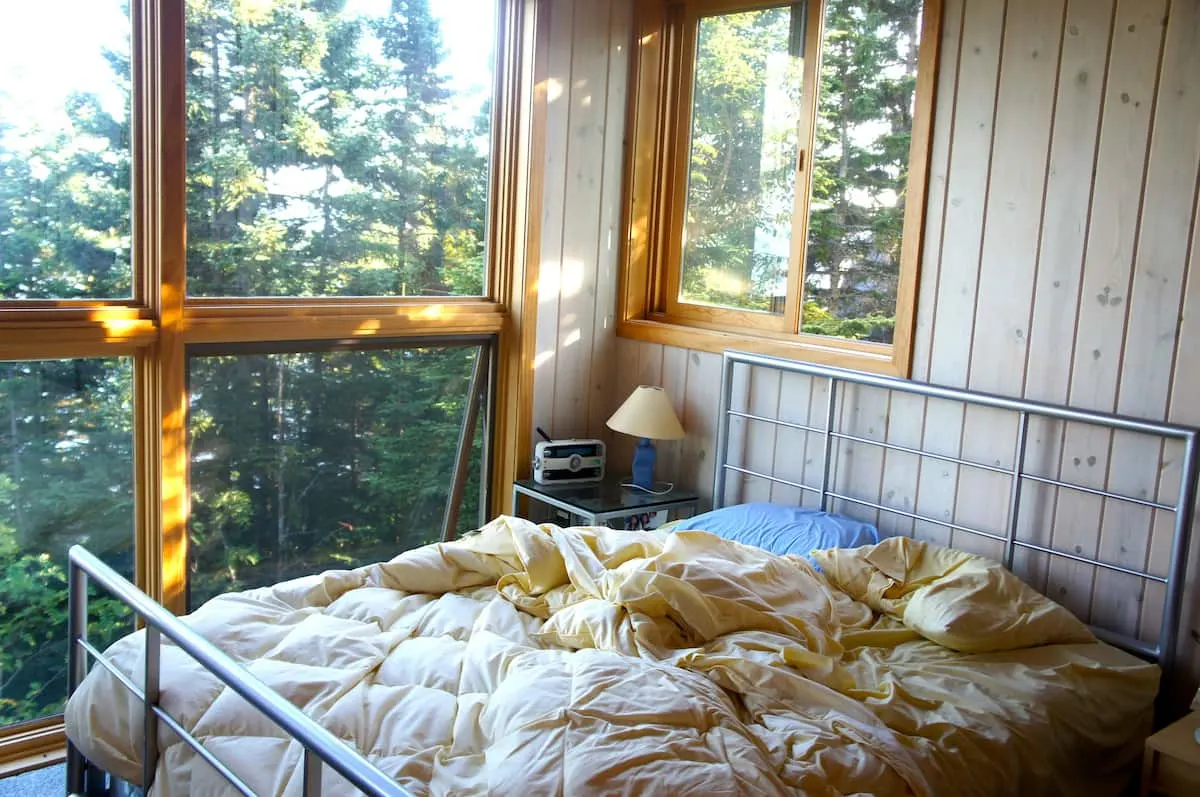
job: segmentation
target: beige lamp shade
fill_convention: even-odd
[[[684,438],[685,432],[664,389],[660,387],[642,385],[636,388],[614,414],[607,420],[607,426],[612,430],[635,437],[659,440],[671,440]]]

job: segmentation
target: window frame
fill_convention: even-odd
[[[367,346],[391,340],[399,345],[429,339],[493,340],[491,436],[485,455],[490,458],[490,512],[506,511],[508,486],[528,464],[531,433],[532,370],[522,366],[533,358],[535,324],[524,316],[535,311],[536,237],[531,234],[532,206],[540,197],[542,140],[534,133],[545,112],[545,96],[538,83],[546,71],[548,43],[540,30],[549,11],[549,0],[498,0],[487,220],[485,295],[477,297],[188,297],[186,290],[186,91],[185,0],[130,0],[131,58],[131,140],[132,297],[109,300],[0,300],[0,360],[25,360],[133,356],[135,583],[176,614],[185,611],[188,558],[188,399],[186,383],[188,348],[199,345],[290,344],[309,342],[322,346],[347,341]],[[61,714],[0,728],[0,776],[62,760],[65,738]]]
[[[919,50],[893,343],[883,344],[801,332],[812,157],[818,108],[817,93],[825,4],[822,0],[809,0],[806,52],[818,54],[805,59],[799,145],[786,304],[782,315],[680,302],[679,297],[690,160],[695,52],[701,18],[788,5],[777,0],[648,0],[638,3],[628,109],[629,129],[625,209],[625,235],[617,313],[617,332],[621,337],[714,352],[732,348],[907,377],[911,369],[912,341],[927,192],[942,8],[941,0],[925,0]]]

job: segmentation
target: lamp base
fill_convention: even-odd
[[[656,460],[656,449],[653,442],[647,438],[642,438],[636,448],[632,465],[632,484],[647,490],[653,490],[655,485],[654,475]]]

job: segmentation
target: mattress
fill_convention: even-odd
[[[895,617],[848,597],[807,561],[772,554],[697,531],[661,534],[593,528],[562,529],[503,516],[468,538],[406,552],[390,562],[323,574],[214,599],[184,621],[415,794],[539,794],[1074,795],[1116,793],[1141,750],[1157,687],[1159,669],[1095,640],[985,653],[960,653],[930,641]],[[161,705],[261,795],[299,795],[302,779],[300,747],[164,639]],[[96,666],[67,704],[67,734],[91,762],[131,782],[140,779],[141,705],[109,673]],[[185,744],[163,727],[153,794],[163,797],[230,793],[230,787]],[[143,639],[138,632],[114,644],[107,653],[118,669],[141,684]],[[325,794],[356,794],[340,776],[325,767]]]

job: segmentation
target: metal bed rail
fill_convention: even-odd
[[[69,551],[68,694],[72,696],[87,674],[89,655],[116,677],[121,684],[143,702],[142,787],[147,794],[152,785],[159,755],[158,728],[160,722],[190,746],[241,794],[253,797],[253,790],[160,707],[161,643],[164,635],[303,746],[303,794],[307,797],[320,797],[323,765],[327,765],[370,797],[407,797],[407,790],[254,676],[84,548],[76,544]],[[131,609],[145,624],[144,688],[140,689],[87,640],[88,598],[88,578]],[[81,752],[68,740],[67,751],[67,794],[85,793],[85,761]]]
[[[728,472],[766,480],[819,496],[821,510],[828,510],[831,500],[846,502],[1000,542],[1004,544],[1003,565],[1011,570],[1016,550],[1025,549],[1162,584],[1166,591],[1158,640],[1153,646],[1135,637],[1093,627],[1095,634],[1108,642],[1154,660],[1169,674],[1177,655],[1188,554],[1197,494],[1199,429],[1177,424],[1165,423],[905,380],[899,378],[736,351],[724,352],[713,500],[716,507],[724,505]],[[854,497],[833,485],[833,449],[839,441],[850,441],[1005,475],[1010,478],[1008,516],[1002,534]],[[1184,448],[1177,501],[1173,505],[1025,472],[1029,424],[1031,416],[1084,424],[1181,441]],[[1081,492],[1101,498],[1174,514],[1172,543],[1166,577],[1018,539],[1022,492],[1026,481]],[[1012,412],[1018,416],[1011,468],[911,448],[843,432],[838,424],[840,388],[847,383]],[[728,462],[732,418],[768,423],[823,437],[821,485],[813,486],[752,470]],[[734,369],[738,365],[763,368],[828,380],[829,388],[823,427],[761,416],[733,407]]]

